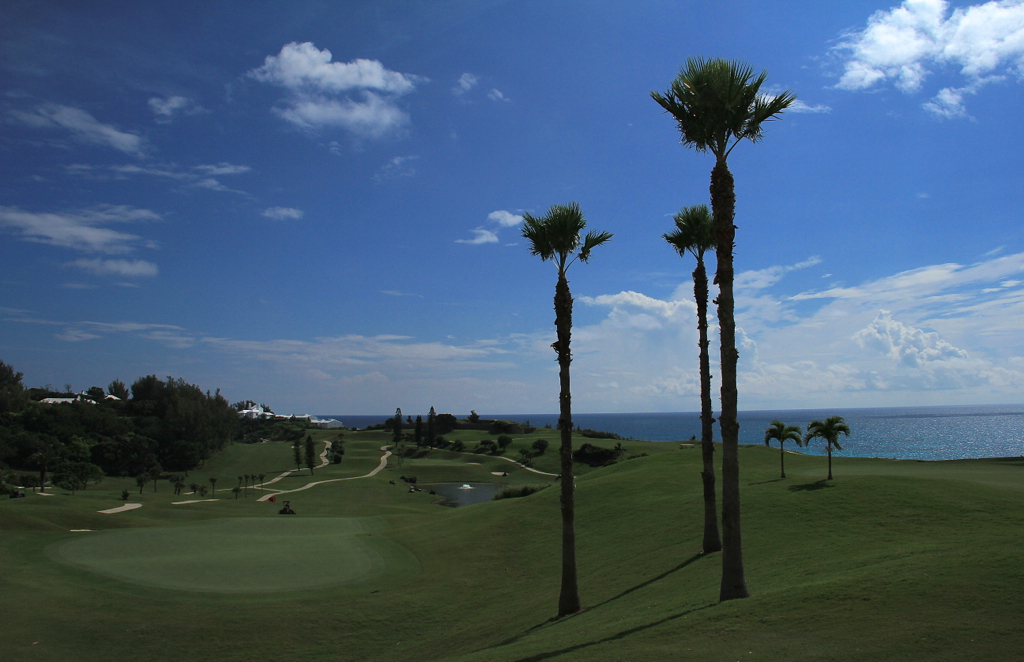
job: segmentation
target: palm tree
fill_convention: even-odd
[[[56,465],[61,459],[61,450],[56,439],[50,438],[39,444],[39,449],[28,458],[40,469],[39,490],[41,493],[45,493],[46,474],[48,470]]]
[[[581,607],[578,585],[575,546],[575,515],[572,449],[572,430],[570,376],[571,353],[570,348],[573,302],[566,275],[568,267],[575,261],[588,262],[592,250],[612,238],[611,233],[591,231],[581,238],[586,222],[578,204],[574,202],[565,205],[553,205],[543,217],[535,217],[528,213],[524,214],[522,236],[529,241],[531,253],[555,264],[558,275],[554,300],[557,341],[551,345],[557,354],[560,382],[560,412],[558,424],[561,436],[560,458],[561,462],[562,572],[558,617],[578,612]]]
[[[781,479],[786,479],[784,467],[784,450],[783,446],[785,441],[790,440],[795,442],[800,446],[802,442],[800,426],[788,426],[778,420],[773,420],[770,425],[765,431],[764,441],[766,446],[770,446],[770,441],[774,439],[778,441],[780,445]]]
[[[704,253],[715,246],[713,219],[711,213],[705,204],[684,208],[674,216],[676,230],[663,236],[683,258],[690,252],[698,263],[692,274],[697,311],[699,340],[699,363],[701,387],[701,430],[703,470],[701,474],[703,483],[704,515],[703,554],[707,554],[723,549],[718,527],[715,486],[712,401],[707,326],[708,282],[704,261]]]
[[[820,438],[826,441],[826,448],[828,456],[828,475],[827,480],[833,480],[832,467],[832,449],[843,450],[838,441],[839,434],[849,436],[851,431],[842,416],[832,416],[823,421],[813,421],[808,425],[807,432],[803,440],[803,445],[808,445],[811,439]]]
[[[208,479],[211,484],[212,491],[212,495],[216,496],[215,495],[215,488],[217,480],[217,478],[215,477],[211,477]]]
[[[745,138],[757,143],[763,136],[762,124],[775,118],[795,101],[795,95],[789,90],[776,95],[761,94],[760,89],[768,75],[763,71],[755,77],[753,68],[743,62],[698,58],[689,59],[664,96],[656,91],[650,94],[677,122],[682,144],[699,152],[712,152],[716,160],[711,173],[710,196],[715,229],[717,270],[715,280],[719,287],[718,306],[722,379],[720,428],[723,442],[723,494],[722,501],[723,565],[720,597],[722,601],[749,596],[743,567],[740,516],[736,371],[738,356],[735,337],[733,278],[733,260],[735,200],[733,177],[727,166],[727,159],[733,148]]]

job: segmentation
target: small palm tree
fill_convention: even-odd
[[[823,421],[813,421],[808,425],[807,432],[803,440],[803,445],[808,445],[811,439],[818,438],[825,440],[828,457],[828,475],[827,480],[833,480],[832,467],[832,449],[843,450],[838,441],[839,434],[849,436],[851,432],[849,427],[842,416],[832,416]]]
[[[212,491],[212,495],[215,496],[215,488],[217,480],[217,478],[215,477],[211,477],[208,479],[211,484]]]
[[[697,265],[692,273],[698,322],[699,365],[701,386],[701,441],[703,469],[701,474],[703,486],[704,514],[703,553],[707,554],[723,549],[718,526],[715,485],[713,427],[714,419],[712,407],[709,343],[707,330],[708,282],[704,261],[704,253],[715,246],[713,218],[707,206],[702,204],[684,208],[673,217],[677,230],[662,236],[684,258],[688,252],[696,259]]]
[[[770,446],[770,440],[776,440],[780,443],[780,448],[781,478],[786,479],[784,467],[784,450],[783,446],[786,440],[794,441],[799,446],[802,442],[800,426],[788,426],[778,420],[773,420],[770,425],[765,431],[764,441],[766,446]]]
[[[611,233],[592,231],[581,237],[586,222],[578,204],[573,202],[566,205],[553,205],[543,217],[535,217],[528,213],[524,214],[522,236],[529,241],[531,253],[555,264],[558,275],[554,298],[555,320],[557,339],[553,345],[560,368],[560,412],[558,425],[561,433],[561,492],[560,501],[562,520],[562,579],[558,610],[559,617],[578,612],[581,607],[578,585],[575,545],[575,515],[572,443],[571,391],[570,382],[572,307],[573,302],[566,275],[568,267],[577,260],[588,263],[592,249],[611,240]]]
[[[733,283],[734,279],[733,250],[735,239],[735,201],[734,180],[727,164],[728,155],[744,138],[757,143],[763,136],[763,124],[776,118],[797,99],[791,91],[774,94],[762,94],[760,90],[767,77],[766,71],[755,76],[753,67],[742,62],[699,58],[689,58],[664,95],[652,91],[651,97],[676,120],[682,144],[699,152],[711,152],[715,157],[710,189],[716,239],[717,283],[719,287],[718,304],[721,362],[721,415],[719,421],[723,444],[722,485],[722,580],[720,590],[720,601],[749,597],[742,560],[738,446],[739,426],[737,419],[737,372],[738,352],[736,348]]]
[[[265,475],[266,474],[262,473],[258,476],[259,478],[260,484],[261,490],[264,482],[265,476]]]

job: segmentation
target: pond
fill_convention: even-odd
[[[501,489],[502,485],[498,484],[484,483],[462,484],[449,483],[447,484],[438,484],[422,485],[424,489],[433,489],[438,496],[442,498],[438,504],[453,507],[460,507],[490,501],[497,492]]]

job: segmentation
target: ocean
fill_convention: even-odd
[[[841,456],[936,460],[1024,456],[1024,405],[976,405],[917,407],[747,411],[739,413],[740,444],[763,444],[764,431],[774,419],[806,429],[808,423],[835,415],[843,416],[851,431],[850,437],[840,437]],[[623,437],[653,441],[681,441],[700,436],[699,412],[680,413],[619,413],[573,414],[574,423],[579,427],[615,433]],[[538,427],[557,425],[557,414],[484,414],[480,417],[528,422]],[[351,427],[362,427],[383,422],[388,416],[358,416],[330,415]],[[815,440],[801,452],[824,456],[824,441]],[[715,425],[715,440],[720,441],[720,433]]]

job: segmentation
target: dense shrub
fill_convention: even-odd
[[[542,455],[546,450],[549,445],[548,440],[544,439],[538,439],[533,442],[532,447],[536,453],[536,455]]]
[[[583,429],[578,431],[582,436],[590,438],[603,439],[622,440],[623,438],[615,433],[598,431],[591,429]]]
[[[573,453],[573,460],[578,463],[582,463],[594,467],[604,466],[614,462],[619,454],[614,450],[595,446],[589,443],[585,443]]]
[[[528,496],[549,487],[548,483],[539,485],[507,485],[501,488],[492,498],[492,500],[499,500],[511,498],[518,498]]]

